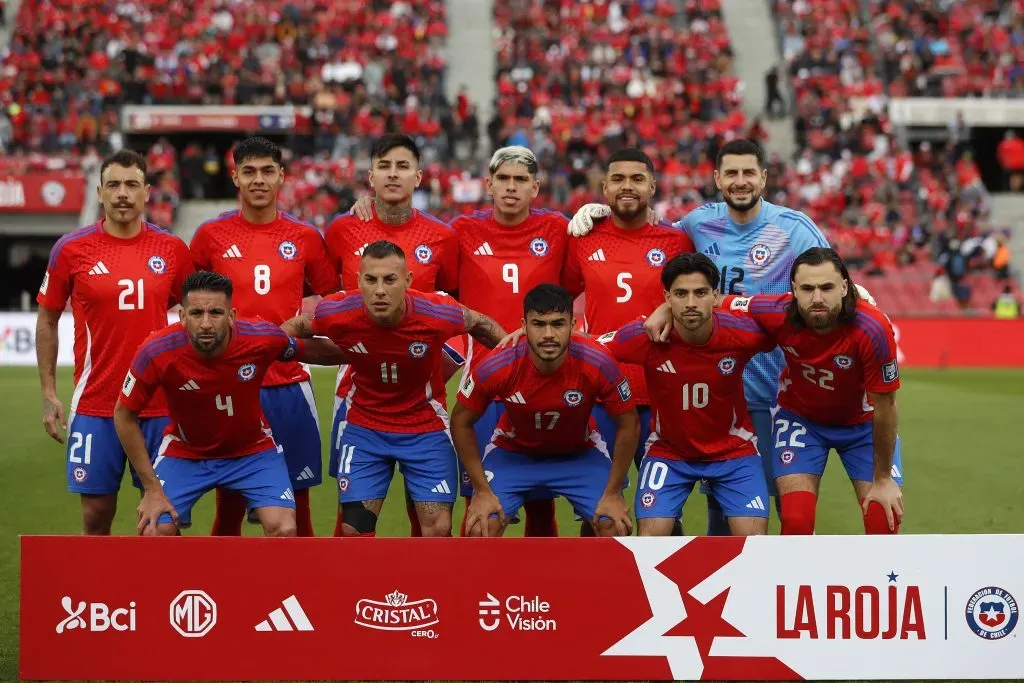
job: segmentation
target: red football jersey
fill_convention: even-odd
[[[500,324],[504,330],[511,331],[520,327],[523,302],[526,293],[539,284],[560,283],[570,237],[567,232],[567,220],[561,213],[540,209],[532,209],[527,219],[515,226],[505,226],[494,220],[493,209],[457,217],[451,224],[458,236],[459,272],[458,298],[467,307],[490,317]],[[467,362],[472,369],[487,350],[477,349],[474,340],[466,336]]]
[[[233,303],[240,316],[259,317],[271,323],[280,324],[299,314],[306,289],[320,295],[339,290],[339,278],[326,254],[323,238],[314,227],[280,211],[275,221],[267,224],[253,224],[244,219],[239,210],[233,210],[204,223],[197,230],[190,244],[196,268],[221,273],[229,277],[234,285]],[[306,380],[310,376],[300,363],[288,362],[273,365],[264,377],[264,386],[286,385]]]
[[[51,250],[48,267],[37,297],[40,306],[53,310],[63,310],[69,297],[74,321],[74,391],[70,406],[70,412],[101,417],[112,417],[122,380],[129,367],[133,355],[148,334],[167,326],[169,308],[178,302],[184,280],[193,270],[188,248],[182,240],[154,224],[143,223],[141,233],[129,239],[117,238],[106,231],[101,222],[65,234]],[[164,396],[158,392],[140,414],[145,417],[167,415]]]
[[[713,314],[713,333],[706,343],[698,346],[687,343],[673,330],[669,343],[652,343],[643,331],[643,318],[599,338],[619,361],[643,365],[653,409],[651,433],[646,452],[653,456],[674,459],[715,461],[741,457],[757,453],[755,436],[747,408],[743,385],[743,369],[753,355],[774,348],[774,342],[753,322],[716,310]]]
[[[618,365],[605,348],[589,339],[573,336],[562,364],[553,373],[542,373],[535,367],[526,338],[521,339],[515,347],[497,350],[485,357],[461,384],[458,401],[477,414],[483,414],[493,400],[502,400],[505,408],[492,439],[493,445],[507,450],[535,455],[561,455],[582,451],[598,445],[610,453],[614,445],[602,442],[591,414],[594,403],[600,400],[613,417],[633,408],[630,385]]]
[[[441,290],[451,292],[458,288],[458,242],[455,233],[449,225],[426,213],[414,210],[411,219],[402,225],[387,224],[375,217],[370,222],[364,222],[350,214],[344,214],[333,219],[325,233],[328,254],[336,270],[341,276],[343,289],[357,293],[359,268],[364,248],[377,240],[388,240],[398,245],[406,255],[408,268],[413,274],[411,289],[426,292]],[[336,395],[342,398],[347,396],[352,387],[351,366],[342,366],[339,370]]]
[[[361,293],[336,293],[321,300],[316,309],[312,327],[314,334],[330,338],[349,358],[353,377],[351,387],[344,397],[348,407],[347,422],[378,431],[405,433],[423,433],[447,429],[448,423],[445,383],[442,376],[441,354],[444,341],[465,331],[464,309],[450,296],[409,290],[406,299],[406,315],[395,327],[385,327],[375,322],[366,311]]]
[[[774,340],[784,352],[787,363],[780,374],[778,404],[789,411],[825,425],[852,425],[871,421],[874,408],[867,393],[891,393],[900,388],[895,336],[890,321],[880,310],[863,300],[859,301],[856,315],[852,322],[842,324],[830,333],[822,335],[787,320],[787,309],[793,298],[791,294],[747,297],[726,297],[723,304],[735,313],[750,315]]]
[[[661,271],[666,262],[677,254],[694,250],[693,244],[686,233],[667,224],[647,225],[635,230],[625,230],[618,227],[610,220],[601,221],[587,236],[570,240],[563,283],[575,296],[586,291],[584,330],[595,336],[613,331],[642,315],[648,314],[664,301]],[[637,405],[650,405],[650,399],[641,366],[625,365],[623,369],[633,388]]]
[[[293,359],[301,350],[301,342],[287,336],[279,327],[263,321],[238,318],[232,328],[228,348],[219,357],[207,358],[194,349],[183,326],[177,323],[151,335],[137,352],[122,386],[120,400],[125,407],[137,411],[159,387],[167,394],[171,421],[165,432],[163,455],[194,459],[236,457],[258,453],[276,446],[263,415],[260,400],[261,381],[275,361]]]

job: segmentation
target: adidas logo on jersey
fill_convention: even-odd
[[[442,494],[450,494],[451,490],[448,485],[446,480],[442,480],[439,484],[431,489],[432,492]]]
[[[241,258],[242,254],[236,244],[232,244],[230,248],[225,251],[222,258]]]
[[[748,503],[745,507],[749,509],[760,510],[762,511],[766,509],[762,500],[760,496],[758,496]]]
[[[283,632],[302,631],[306,632],[315,630],[309,619],[295,595],[292,595],[284,600],[279,608],[275,609],[269,613],[267,618],[255,626],[255,632]]]
[[[365,249],[369,246],[369,243],[364,243],[361,247],[354,252],[355,255],[361,257],[364,253]]]
[[[102,261],[97,262],[93,268],[89,270],[88,274],[91,275],[110,274],[110,272]]]
[[[721,252],[717,242],[713,242],[705,249],[703,253],[711,257],[720,256]]]
[[[310,467],[307,466],[296,476],[295,481],[307,481],[315,479],[315,476]]]
[[[279,498],[283,500],[288,500],[295,501],[294,495],[292,489],[288,488],[282,493]]]
[[[347,351],[358,354],[366,354],[369,352],[361,342],[347,349]]]
[[[488,255],[493,256],[494,254],[488,242],[485,242],[477,248],[473,253],[476,255]]]
[[[512,403],[520,404],[524,405],[526,402],[524,398],[521,393],[517,391],[516,393],[506,398],[505,400]]]
[[[607,260],[603,251],[603,249],[599,249],[593,253],[589,256],[587,260],[590,261],[604,262]]]
[[[180,391],[192,391],[199,390],[199,385],[192,378],[188,382],[180,387],[179,388]]]
[[[671,360],[667,360],[657,368],[658,371],[667,373],[672,374],[678,374]]]

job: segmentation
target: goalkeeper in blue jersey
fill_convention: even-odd
[[[753,295],[758,294],[783,294],[790,291],[790,269],[795,259],[804,251],[813,247],[829,247],[828,242],[813,221],[805,213],[769,203],[762,198],[767,180],[764,152],[756,142],[740,139],[725,144],[718,153],[714,179],[725,201],[707,204],[690,212],[676,227],[682,227],[694,243],[696,250],[709,256],[720,268],[720,288],[723,294]],[[778,377],[785,363],[781,349],[756,355],[747,365],[744,374],[745,395],[756,434],[768,485],[778,510],[778,504],[772,469],[772,416],[770,409],[776,397]],[[580,209],[569,224],[569,232],[575,236],[586,234],[592,227],[594,220],[607,216],[608,207],[598,204],[588,204]],[[729,535],[728,525],[720,507],[712,496],[708,496],[710,535]]]

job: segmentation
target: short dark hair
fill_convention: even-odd
[[[233,285],[231,279],[222,274],[209,271],[197,271],[190,274],[186,279],[182,288],[182,295],[181,299],[183,303],[189,294],[194,291],[220,292],[225,294],[229,301],[232,297],[233,293]]]
[[[406,257],[404,251],[395,243],[385,240],[378,240],[366,246],[363,252],[362,259],[372,258],[375,259],[384,259],[395,255],[404,261]]]
[[[681,275],[697,273],[703,274],[713,290],[717,290],[720,280],[720,274],[717,266],[709,257],[702,253],[680,253],[668,261],[661,272],[661,281],[665,291],[670,291],[675,280]]]
[[[726,143],[720,149],[716,157],[715,168],[720,169],[722,165],[724,157],[730,155],[752,155],[756,157],[758,167],[763,170],[766,166],[766,158],[763,148],[755,141],[747,139],[737,139]]]
[[[106,169],[112,165],[117,165],[126,168],[136,167],[140,169],[145,177],[148,172],[148,166],[145,157],[131,149],[124,148],[108,156],[102,161],[100,169],[100,175],[101,179]]]
[[[571,318],[573,311],[573,298],[569,291],[558,285],[544,283],[536,286],[527,292],[524,298],[523,307],[524,319],[531,312],[536,314],[543,315],[551,313],[568,313]]]
[[[856,317],[859,295],[849,273],[848,268],[841,256],[834,249],[823,247],[813,247],[798,255],[791,268],[790,279],[793,284],[800,265],[816,266],[831,262],[848,285],[847,293],[843,298],[842,305],[838,318],[839,323],[851,322]],[[798,328],[806,326],[800,313],[795,296],[788,308],[788,319]]]
[[[233,160],[236,165],[240,165],[245,161],[250,159],[265,158],[269,157],[278,165],[282,165],[282,153],[281,148],[265,137],[259,136],[252,136],[245,139],[234,148],[232,152]]]
[[[631,147],[627,147],[618,150],[609,157],[606,164],[606,172],[610,169],[611,165],[616,162],[636,162],[643,163],[652,176],[654,175],[654,164],[650,157],[640,149]]]
[[[395,148],[404,148],[410,150],[418,165],[420,161],[420,151],[416,143],[410,136],[402,134],[388,134],[375,141],[370,152],[371,160],[382,157]]]

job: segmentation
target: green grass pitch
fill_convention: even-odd
[[[905,370],[899,398],[901,434],[907,479],[905,491],[907,514],[903,528],[906,533],[1021,533],[1024,516],[1024,462],[1014,424],[1024,418],[1024,370]],[[65,492],[64,449],[46,437],[41,425],[41,410],[36,369],[4,367],[0,369],[0,432],[3,436],[2,467],[3,506],[0,523],[0,681],[17,680],[18,594],[18,534],[79,533],[80,515],[77,498]],[[818,511],[818,531],[828,534],[853,534],[863,532],[852,490],[837,458],[833,456],[824,480]],[[333,532],[337,488],[329,483],[312,490],[313,519],[319,536]],[[378,528],[381,536],[404,536],[409,531],[399,486],[393,486]],[[321,369],[314,373],[315,391],[321,419],[325,459],[330,423],[334,372]],[[136,496],[128,487],[113,531],[124,534],[133,532]],[[704,498],[694,494],[684,513],[688,533],[704,532]],[[212,519],[212,496],[205,497],[195,509],[193,533],[207,533]],[[559,501],[559,521],[563,535],[578,533],[568,505]],[[70,372],[63,368],[58,379],[66,407],[72,389]],[[510,535],[521,535],[522,525],[511,527]],[[246,534],[258,534],[258,528],[247,524]],[[773,518],[770,533],[777,533],[777,522]],[[456,527],[461,519],[461,509],[457,509]]]

